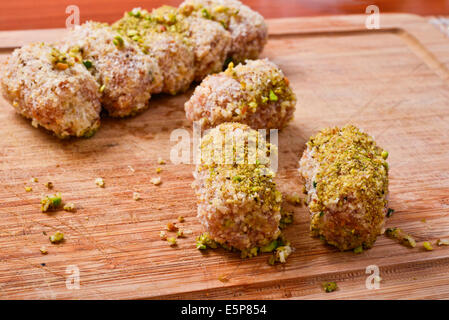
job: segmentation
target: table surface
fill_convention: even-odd
[[[0,30],[17,30],[49,28],[60,28],[65,26],[65,22],[68,16],[65,9],[70,5],[77,5],[80,10],[80,21],[93,20],[105,22],[112,22],[120,18],[123,12],[135,7],[140,7],[148,9],[154,8],[165,4],[177,6],[183,0],[98,0],[94,1],[88,0],[21,0],[19,1],[0,1]],[[365,12],[367,6],[373,4],[372,0],[261,0],[244,0],[242,1],[268,18],[346,14],[361,14]],[[430,1],[416,0],[378,0],[374,2],[379,8],[381,12],[403,12],[424,15],[449,15],[449,0],[434,0]]]

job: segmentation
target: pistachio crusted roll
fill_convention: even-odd
[[[307,199],[311,217],[311,230],[313,235],[322,237],[326,242],[342,250],[369,248],[373,245],[378,235],[382,233],[387,208],[388,196],[388,164],[386,160],[389,154],[377,146],[373,138],[352,125],[348,125],[340,129],[336,128],[324,129],[307,142],[307,148],[301,157],[299,172],[305,180],[305,186],[307,193]]]
[[[101,101],[103,106],[111,116],[120,117],[132,115],[146,109],[152,92],[159,92],[162,86],[162,78],[159,66],[154,58],[143,54],[134,43],[123,38],[105,24],[88,22],[72,30],[64,40],[64,49],[80,63],[84,65],[94,76],[100,85]]]
[[[257,59],[259,55],[262,51],[267,41],[268,35],[267,27],[263,18],[260,14],[252,10],[247,6],[236,0],[186,0],[179,7],[181,13],[187,16],[195,16],[219,22],[224,28],[230,32],[232,41],[229,56],[236,63],[245,61],[247,59]]]
[[[99,86],[95,80],[82,64],[75,63],[74,59],[60,51],[55,46],[42,43],[34,43],[15,50],[2,67],[1,82],[3,95],[21,115],[32,120],[32,125],[36,127],[39,125],[53,132],[57,137],[64,138],[72,136],[81,137],[89,137],[95,133],[100,123],[100,113],[101,109],[99,92]]]
[[[289,81],[278,67],[267,59],[259,60],[248,61],[235,67],[231,62],[226,70],[218,74],[208,76],[195,90],[191,98],[185,103],[186,118],[192,121],[199,121],[203,128],[209,128],[224,122],[238,122],[246,124],[255,129],[263,128],[268,129],[282,129],[292,120],[297,98],[289,85]]]
[[[129,39],[139,45],[143,53],[156,59],[161,71],[163,79],[163,84],[161,91],[165,93],[174,94],[187,90],[195,77],[194,59],[194,54],[189,44],[181,33],[177,32],[176,19],[176,15],[166,14],[162,14],[158,11],[153,15],[144,10],[136,8],[125,14],[123,18],[113,24],[113,28],[125,38]]]
[[[258,150],[252,147],[262,142],[262,137],[254,130],[245,125],[236,123],[226,123],[218,126],[205,135],[201,141],[201,159],[197,165],[194,175],[195,181],[193,185],[198,199],[198,219],[209,234],[211,239],[225,246],[232,247],[242,251],[257,253],[257,248],[268,245],[280,236],[279,222],[281,218],[280,210],[282,197],[273,180],[274,173],[269,169],[269,153],[274,152],[274,146],[267,144]],[[232,150],[229,155],[226,150]]]

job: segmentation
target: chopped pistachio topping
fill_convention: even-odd
[[[283,229],[288,225],[292,223],[293,221],[293,212],[289,212],[283,209],[281,209],[281,213],[280,228]]]
[[[62,232],[58,231],[56,231],[55,234],[51,235],[49,238],[50,242],[56,244],[54,243],[59,243],[63,241],[64,239],[64,234]]]
[[[92,68],[93,65],[91,61],[89,60],[84,60],[83,63],[84,66],[88,69]]]
[[[277,95],[271,90],[270,89],[269,96],[269,100],[272,101],[277,101],[278,99]]]
[[[278,244],[277,240],[274,240],[269,244],[260,248],[260,252],[266,253],[267,252],[272,252],[277,248]]]
[[[322,284],[322,286],[325,292],[328,293],[335,291],[338,289],[337,283],[335,282],[326,282]]]
[[[114,37],[113,42],[113,43],[116,47],[120,49],[124,48],[124,42],[123,38],[119,35],[118,35]]]
[[[100,86],[99,91],[101,93],[103,93],[106,87],[106,85],[104,84]]]
[[[48,195],[41,199],[41,210],[42,212],[46,212],[50,210],[59,208],[61,205],[62,201],[61,194],[57,194],[50,196],[48,196]]]
[[[388,152],[384,150],[385,151],[382,151],[381,155],[384,160],[386,160],[388,157],[389,153]]]
[[[432,251],[433,249],[432,245],[431,244],[431,243],[426,241],[426,242],[423,243],[423,245],[424,249],[428,251]]]
[[[103,179],[103,178],[100,177],[95,179],[95,184],[100,187],[103,188],[105,187],[105,183]]]
[[[55,48],[52,48],[52,53],[51,51],[50,58],[52,63],[55,68],[62,71],[67,69],[71,66],[73,66],[73,63],[70,57],[66,54],[62,52]]]
[[[185,236],[184,231],[180,229],[178,229],[177,233],[177,237],[180,238],[186,237]]]
[[[72,212],[75,211],[76,207],[74,203],[70,202],[70,203],[65,204],[63,208],[64,211]]]

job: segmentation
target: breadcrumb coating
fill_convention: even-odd
[[[348,125],[340,129],[336,127],[325,129],[310,139],[299,163],[300,165],[299,172],[305,180],[305,186],[308,193],[307,200],[311,216],[311,230],[313,235],[322,237],[328,243],[342,250],[354,249],[359,247],[370,248],[382,231],[387,210],[388,196],[388,164],[383,150],[377,146],[373,138],[352,125]]]
[[[257,252],[257,248],[265,246],[280,236],[279,224],[281,217],[280,209],[282,197],[273,180],[274,174],[269,168],[270,164],[269,157],[270,152],[276,152],[275,147],[267,143],[265,147],[251,148],[264,140],[259,133],[245,125],[237,123],[226,123],[218,126],[205,135],[201,141],[201,159],[197,166],[194,174],[195,180],[194,187],[198,201],[198,219],[209,234],[211,239],[225,246],[229,246],[242,251],[247,251],[253,249]]]
[[[32,120],[32,125],[36,127],[39,125],[53,132],[58,138],[66,138],[71,136],[82,137],[90,137],[95,133],[100,124],[100,113],[101,109],[99,92],[99,87],[96,81],[83,65],[77,63],[70,57],[64,54],[53,45],[41,43],[33,43],[16,50],[9,56],[2,69],[1,80],[2,91],[5,98],[16,110],[21,115]]]
[[[114,31],[108,25],[94,22],[88,22],[76,27],[64,40],[64,49],[80,61],[88,61],[92,64],[89,69],[100,85],[102,95],[101,100],[103,106],[112,117],[122,117],[135,114],[147,108],[152,92],[159,92],[162,86],[162,75],[157,61],[153,58],[142,53],[134,43],[122,38]]]
[[[259,14],[237,0],[186,0],[180,5],[179,9],[182,14],[188,16],[195,16],[219,22],[227,30],[231,33],[232,43],[229,55],[235,63],[242,62],[248,59],[257,59],[262,51],[267,41],[268,35],[268,29],[263,17]]]
[[[292,120],[296,102],[296,97],[289,85],[289,81],[278,67],[267,59],[248,61],[244,64],[240,64],[235,68],[231,62],[225,71],[215,75],[208,76],[195,90],[191,98],[185,105],[186,117],[191,121],[199,121],[203,128],[210,128],[224,122],[238,122],[246,124],[255,129],[282,129]]]

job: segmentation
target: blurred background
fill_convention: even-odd
[[[151,9],[165,4],[176,6],[180,4],[183,0],[69,0],[0,0],[0,30],[34,29],[49,28],[64,28],[67,15],[65,11],[68,5],[77,5],[80,9],[81,23],[87,20],[93,20],[110,23],[120,18],[124,12],[136,7]],[[412,13],[422,15],[449,15],[449,0],[326,0],[243,0],[243,2],[262,14],[265,18],[274,18],[300,16],[332,15],[347,14],[364,14],[367,6],[374,4],[379,7],[381,13],[394,12]]]

